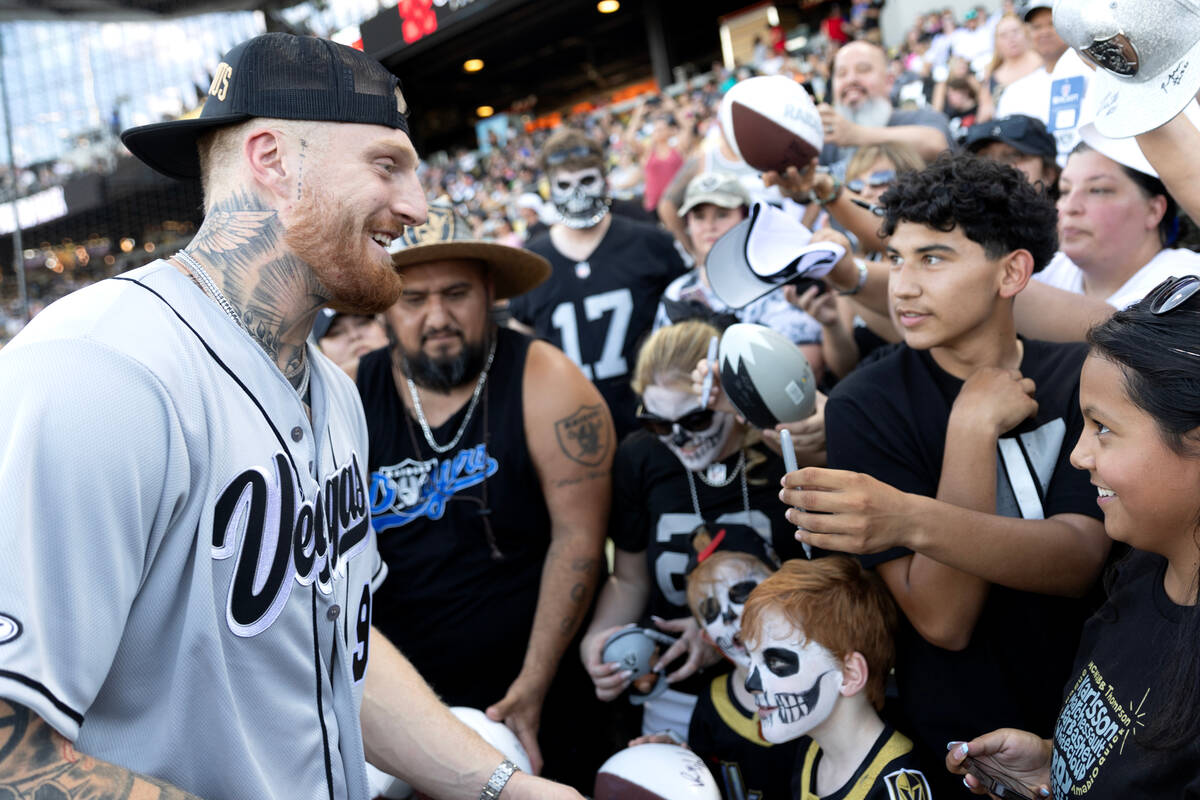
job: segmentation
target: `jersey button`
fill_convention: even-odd
[[[297,426],[292,429],[291,434],[292,439],[296,442],[300,442],[303,436],[303,432],[301,427]]]
[[[334,603],[327,611],[327,618],[330,622],[336,620],[340,613],[340,606]]]

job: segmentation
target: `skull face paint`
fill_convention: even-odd
[[[764,614],[760,638],[749,648],[750,672],[745,684],[746,689],[755,695],[763,738],[771,743],[782,743],[811,732],[829,717],[839,697],[842,680],[841,665],[831,652],[816,642],[803,641],[803,632],[796,629],[781,612],[773,609]]]
[[[717,411],[713,413],[712,423],[705,429],[698,431],[686,430],[676,423],[671,434],[659,437],[688,470],[695,471],[703,469],[715,461],[725,448],[734,430],[732,414]],[[692,393],[681,388],[656,383],[647,387],[643,395],[643,405],[648,412],[665,420],[678,420],[700,409],[699,399]]]
[[[603,171],[598,167],[588,167],[580,170],[557,170],[552,173],[550,181],[551,199],[563,223],[572,229],[584,229],[594,227],[608,214],[611,201],[607,194],[607,186]]]
[[[697,609],[703,621],[705,631],[725,656],[736,665],[748,671],[750,667],[750,659],[747,651],[739,636],[741,619],[744,604],[751,591],[769,575],[765,568],[750,569],[744,563],[734,562],[722,566],[715,576],[716,580],[709,584],[706,597],[700,602]]]

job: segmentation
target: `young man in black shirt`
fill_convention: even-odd
[[[1088,607],[1079,600],[1092,587],[1110,548],[1088,476],[1069,465],[1069,452],[1083,427],[1076,394],[1085,347],[1024,340],[1015,334],[1012,300],[1056,250],[1055,208],[1012,167],[963,155],[942,157],[923,172],[905,175],[882,198],[890,264],[889,302],[905,345],[848,376],[830,396],[826,414],[829,469],[804,469],[785,477],[789,519],[804,530],[798,535],[816,547],[863,554],[889,587],[906,619],[898,638],[896,674],[902,723],[929,759],[927,774],[952,795],[962,784],[934,766],[947,742],[999,727],[1018,727],[1048,735]]]

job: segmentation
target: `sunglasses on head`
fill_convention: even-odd
[[[697,409],[677,419],[667,419],[648,412],[640,405],[637,412],[637,419],[647,430],[659,436],[667,436],[673,433],[676,423],[681,429],[691,432],[697,432],[705,430],[711,426],[715,412],[711,409]]]
[[[1177,308],[1194,295],[1200,290],[1200,278],[1192,274],[1177,278],[1172,276],[1168,278],[1149,293],[1150,302],[1149,309],[1153,315],[1163,315]]]
[[[882,170],[870,174],[865,178],[859,178],[846,182],[845,187],[856,193],[860,193],[866,188],[876,188],[889,185],[894,182],[896,175],[895,170]]]
[[[598,157],[599,154],[591,148],[586,146],[578,146],[573,148],[557,151],[547,154],[545,158],[547,165],[553,166],[557,166],[571,159],[581,159],[591,157]]]

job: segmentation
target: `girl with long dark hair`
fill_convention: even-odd
[[[1200,607],[1196,606],[1200,576],[1200,277],[1166,279],[1142,300],[1091,330],[1091,352],[1082,369],[1080,399],[1086,425],[1072,454],[1072,464],[1090,473],[1109,536],[1131,548],[1110,573],[1108,600],[1086,624],[1052,740],[1011,729],[998,730],[966,743],[951,742],[946,764],[953,772],[967,772],[967,787],[982,795],[981,772],[997,767],[1007,778],[1055,798],[1200,797]],[[967,756],[982,760],[982,767],[970,767]]]

